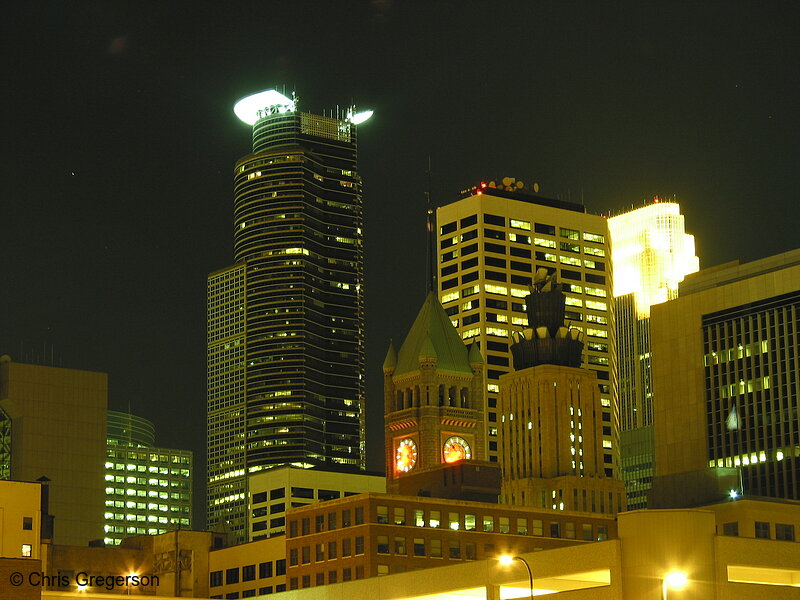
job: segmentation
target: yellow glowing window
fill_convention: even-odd
[[[556,248],[556,242],[553,240],[542,238],[538,238],[534,237],[534,244],[537,246],[549,248]]]
[[[462,333],[462,339],[467,339],[480,335],[480,328],[472,328],[468,330],[467,330]]]
[[[598,297],[606,297],[607,293],[605,289],[585,286],[584,291],[586,295]]]
[[[461,308],[462,311],[467,311],[477,307],[477,302],[473,301],[470,301],[462,303]]]
[[[511,321],[513,325],[524,326],[528,325],[527,324],[527,319],[524,317],[520,317],[512,316],[512,317]]]
[[[480,289],[478,285],[474,285],[463,289],[461,293],[462,298],[470,296],[478,293]]]
[[[446,294],[441,297],[442,304],[456,300],[460,297],[458,292],[451,292],[447,294]]]
[[[488,384],[487,385],[487,391],[495,393],[499,393],[499,385],[495,383],[490,383]]]
[[[502,328],[494,327],[487,327],[486,330],[487,335],[491,335],[503,337],[508,337],[508,330]]]
[[[586,300],[585,304],[587,308],[595,310],[606,311],[607,309],[607,305],[605,302],[601,302],[592,300]]]
[[[512,287],[510,291],[511,296],[513,297],[524,298],[528,296],[530,292],[526,290],[522,290],[515,288]]]
[[[603,440],[602,444],[603,448],[612,448],[612,442],[609,440]]]
[[[581,260],[577,258],[564,256],[560,256],[559,259],[562,264],[566,264],[574,266],[581,266]]]
[[[484,290],[488,293],[503,295],[507,295],[508,291],[507,287],[490,284],[484,284]]]
[[[531,230],[531,223],[526,221],[510,219],[510,226],[513,228],[521,229],[529,231]]]
[[[586,314],[586,321],[606,325],[607,323],[607,317],[591,314]]]
[[[584,253],[590,255],[601,257],[605,257],[605,252],[603,249],[584,246]]]
[[[602,338],[608,338],[608,332],[604,330],[596,329],[587,327],[586,332],[587,335]]]
[[[503,323],[507,323],[508,321],[508,316],[503,314],[497,314],[496,316],[497,322]]]
[[[605,243],[605,239],[603,235],[587,232],[583,232],[583,240],[586,241],[603,244]]]
[[[579,307],[583,306],[583,301],[580,299],[567,296],[565,299],[565,304],[569,306],[572,306]]]

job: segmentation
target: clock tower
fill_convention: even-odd
[[[438,492],[439,473],[444,469],[457,469],[462,482],[475,478],[479,479],[497,468],[487,462],[486,446],[484,361],[476,343],[466,347],[435,295],[430,292],[398,352],[391,343],[383,365],[384,375],[385,429],[387,492],[441,496]],[[484,475],[476,475],[482,466]]]

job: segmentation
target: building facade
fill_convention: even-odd
[[[305,469],[298,467],[289,466],[270,469],[251,475],[249,484],[250,536],[251,541],[283,535],[286,529],[285,516],[289,509],[366,492],[382,493],[386,491],[386,478],[382,475],[369,474],[364,472],[355,473],[342,470],[338,471],[319,468]]]
[[[107,423],[108,427],[105,469],[105,534],[104,541],[106,545],[119,545],[123,538],[144,534],[156,535],[177,529],[190,529],[192,524],[192,451],[161,448],[155,446],[155,428],[149,420],[127,413],[108,410]]]
[[[436,214],[438,250],[438,285],[441,302],[463,340],[477,342],[487,364],[487,400],[486,417],[489,461],[498,461],[498,444],[500,376],[511,371],[510,333],[527,326],[524,303],[536,269],[543,268],[549,273],[557,273],[559,280],[568,286],[566,317],[572,328],[582,331],[587,338],[581,366],[595,372],[600,400],[608,419],[603,431],[604,439],[615,447],[617,443],[615,336],[610,244],[606,218],[586,212],[584,205],[546,198],[536,194],[493,187],[491,183],[483,183],[461,193],[460,200],[438,208]],[[609,467],[616,472],[618,464]]]
[[[247,539],[247,475],[286,463],[306,467],[326,464],[364,468],[364,307],[362,183],[357,170],[357,123],[362,119],[351,111],[333,117],[298,111],[295,100],[271,90],[242,99],[235,107],[236,114],[253,129],[252,152],[238,161],[234,169],[234,208],[233,221],[234,265],[211,274],[208,279],[208,474],[209,528],[225,522],[241,541]]]
[[[800,500],[800,423],[799,415],[800,383],[800,336],[800,250],[793,251],[743,264],[735,261],[689,275],[680,286],[679,298],[651,308],[656,466],[653,494],[674,500],[673,481],[688,474],[739,472],[732,493]],[[728,485],[719,489],[707,488],[707,495],[728,495]]]
[[[680,283],[686,275],[699,270],[699,260],[695,253],[694,236],[685,233],[685,220],[677,203],[661,201],[654,197],[652,204],[607,219],[612,241],[612,259],[614,266],[614,295],[616,299],[616,333],[621,434],[622,477],[625,482],[629,509],[647,507],[646,495],[651,486],[654,469],[652,387],[650,348],[650,307],[677,297]]]
[[[104,487],[103,474],[106,441],[107,374],[14,362],[6,355],[0,358],[0,410],[10,426],[10,444],[9,477],[19,481],[49,481],[49,513],[55,517],[54,536],[56,543],[83,545],[103,538]]]
[[[579,544],[616,537],[616,522],[612,517],[548,510],[538,510],[487,503],[382,494],[364,494],[298,509],[290,513],[286,542],[287,562],[286,576],[289,590],[333,584],[353,580],[484,559],[510,553],[515,554]]]

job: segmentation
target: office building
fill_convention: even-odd
[[[565,291],[571,289],[570,284],[558,283],[556,273],[549,274],[542,266],[537,271],[525,302],[528,328],[512,332],[511,349],[514,371],[500,376],[500,428],[501,464],[503,473],[502,500],[507,504],[607,514],[615,514],[625,509],[624,486],[613,467],[618,463],[618,451],[602,430],[610,424],[611,413],[603,411],[596,372],[580,368],[584,346],[584,333],[579,329],[565,326]]]
[[[687,276],[680,286],[678,298],[651,308],[651,329],[656,465],[652,497],[662,508],[738,495],[800,500],[800,421],[798,417],[800,374],[800,249],[747,263],[731,262]]]
[[[148,420],[128,413],[107,411],[107,445],[105,465],[105,536],[104,541],[106,545],[119,545],[123,538],[145,534],[156,535],[177,529],[190,529],[192,522],[192,451],[155,447],[155,426]]]
[[[81,545],[103,538],[104,488],[103,465],[105,461],[106,441],[107,374],[14,362],[6,355],[0,358],[0,421],[4,421],[6,429],[6,460],[9,478],[19,481],[48,481],[49,499],[49,513],[54,516],[54,543]]]
[[[676,298],[680,283],[686,275],[699,270],[699,260],[695,253],[694,236],[685,233],[685,220],[677,203],[664,201],[654,198],[653,203],[607,219],[612,242],[612,260],[614,267],[614,294],[616,302],[616,329],[620,419],[620,445],[622,460],[622,477],[625,482],[629,509],[644,508],[654,472],[654,455],[650,345],[650,306]]]
[[[254,541],[269,537],[279,536],[285,533],[285,516],[287,510],[310,504],[368,492],[382,493],[386,491],[386,478],[382,475],[371,474],[364,472],[352,472],[341,469],[337,471],[329,467],[305,469],[292,466],[274,468],[251,475],[249,483],[250,540]]]
[[[234,109],[239,118],[252,127],[252,152],[239,160],[234,167],[233,235],[234,265],[211,274],[208,279],[208,527],[227,526],[241,542],[247,539],[247,476],[264,469],[289,464],[304,467],[328,465],[364,468],[364,305],[362,184],[357,169],[357,126],[368,114],[349,111],[326,117],[298,110],[297,101],[272,90],[243,98]]]
[[[524,303],[535,271],[540,268],[556,274],[566,287],[566,318],[572,327],[586,335],[581,367],[595,372],[603,411],[609,415],[603,429],[604,439],[616,448],[617,442],[615,339],[610,244],[606,218],[586,212],[584,205],[542,197],[507,179],[500,183],[484,182],[461,193],[461,199],[437,209],[439,295],[445,310],[465,342],[477,342],[487,365],[487,401],[486,416],[489,461],[498,461],[498,441],[499,413],[497,408],[500,376],[511,371],[510,333],[526,326]],[[619,465],[609,467],[615,472]]]
[[[426,495],[495,502],[499,491],[499,470],[487,461],[487,447],[485,419],[485,363],[476,343],[466,345],[452,324],[435,293],[430,291],[398,352],[390,345],[384,363],[385,449],[387,487],[390,492],[411,495]],[[442,480],[451,484],[446,489],[440,484]],[[470,485],[469,479],[472,472],[477,474]],[[464,473],[468,479],[465,486]]]

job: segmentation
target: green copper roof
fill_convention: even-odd
[[[477,343],[473,342],[469,347],[469,352],[468,356],[470,364],[483,364],[484,360]]]
[[[390,343],[383,365],[383,369],[392,369],[396,367],[397,361],[397,356],[392,340]]]
[[[469,352],[435,295],[430,291],[400,349],[397,358],[397,365],[393,375],[398,375],[419,370],[419,357],[437,358],[437,370],[472,374],[469,357]]]

